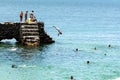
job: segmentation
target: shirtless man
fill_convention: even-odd
[[[22,22],[23,16],[23,11],[21,11],[20,14],[20,22]]]

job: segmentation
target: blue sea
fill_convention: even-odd
[[[0,22],[19,22],[19,15],[20,11],[29,11],[29,14],[33,9],[38,21],[43,21],[45,24],[44,28],[47,33],[55,40],[55,43],[46,45],[43,45],[35,47],[25,46],[18,44],[15,39],[7,40],[7,39],[0,41],[0,80],[70,80],[70,76],[73,76],[75,80],[120,80],[120,1],[118,0],[63,0],[1,0],[0,5]],[[62,35],[58,36],[58,32],[52,27],[55,26],[62,31]],[[16,66],[16,68],[12,68],[12,64]],[[112,45],[109,48],[108,45]],[[78,49],[78,51],[75,50]]]

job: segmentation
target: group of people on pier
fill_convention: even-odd
[[[30,13],[30,17],[28,19],[28,11],[25,12],[25,15],[22,10],[20,13],[20,22],[22,22],[23,20],[23,16],[24,16],[24,22],[28,22],[28,23],[32,22],[36,22],[37,20],[35,16],[34,17],[34,12],[33,9]]]

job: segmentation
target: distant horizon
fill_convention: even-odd
[[[86,5],[86,4],[108,4],[108,5],[120,5],[120,0],[104,0],[103,2],[102,0],[73,0],[73,1],[70,1],[70,0],[49,0],[49,1],[48,0],[40,0],[40,1],[39,0],[30,1],[30,0],[20,0],[20,2],[25,2],[27,4],[27,3],[31,3],[32,4],[33,3],[34,6],[34,3],[36,3],[36,1],[38,2],[39,1],[41,4],[50,4],[50,5],[54,5],[54,3],[60,3],[61,4],[81,5],[82,4],[82,5]],[[18,0],[12,0],[12,1],[11,0],[5,0],[3,2],[5,1],[6,2],[7,1],[9,4],[15,3],[15,4],[19,4],[19,3],[17,3],[18,2]],[[33,2],[31,3],[31,2]],[[10,2],[10,3],[9,3]],[[54,2],[54,3],[53,3]]]
[[[103,0],[105,1],[99,0],[72,0],[74,1],[66,0],[48,0],[50,1],[46,0],[41,0],[39,1],[41,2],[47,2],[45,3],[50,2],[74,2],[87,3],[117,3],[117,5],[119,1],[120,3],[120,0]],[[28,2],[30,2],[30,0],[26,0]],[[40,0],[35,0],[33,1],[38,1]],[[12,1],[16,1],[18,0],[14,0]],[[20,0],[23,1],[24,1],[24,0]]]

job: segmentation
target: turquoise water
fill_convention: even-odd
[[[76,80],[120,80],[120,68],[119,70],[120,62],[119,60],[120,56],[120,20],[120,10],[119,1],[117,0],[113,0],[109,1],[107,0],[103,1],[95,0],[97,1],[81,0],[82,1],[77,0],[71,1],[65,0],[56,1],[58,0],[48,0],[50,1],[44,0],[37,0],[33,1],[27,0],[19,0],[21,1],[15,0],[5,0],[0,3],[0,22],[10,21],[15,22],[19,22],[19,13],[21,10],[24,11],[28,10],[29,12],[33,9],[38,20],[39,21],[44,21],[45,23],[45,29],[48,34],[57,42],[54,43],[49,45],[45,45],[37,47],[30,47],[19,45],[14,39],[10,40],[3,40],[0,44],[0,80],[69,80],[70,76],[73,75]],[[57,31],[51,26],[55,26],[59,27],[63,34],[59,36],[57,35]],[[11,68],[12,64],[16,65],[18,67],[16,68]],[[109,49],[108,45],[110,44],[112,45]],[[78,50],[80,51],[75,51],[76,48],[80,49]],[[87,64],[87,61],[90,61],[90,64]],[[96,47],[96,50],[93,49]]]

